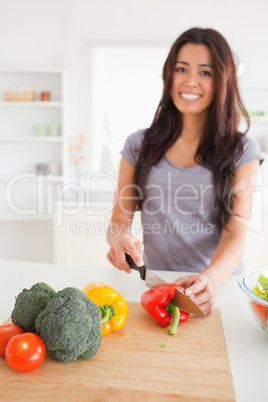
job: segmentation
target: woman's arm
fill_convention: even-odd
[[[135,186],[133,182],[135,168],[125,159],[121,158],[120,169],[118,182],[118,186],[116,192],[113,211],[111,221],[107,233],[107,240],[111,247],[107,255],[108,260],[117,268],[128,272],[132,271],[127,263],[125,259],[125,252],[129,252],[137,265],[143,265],[142,256],[143,250],[144,248],[141,242],[131,234],[131,225],[138,201],[135,191]]]
[[[236,172],[233,189],[235,195],[232,214],[228,222],[226,229],[223,228],[219,243],[214,253],[209,266],[203,271],[201,275],[191,275],[180,278],[175,282],[187,288],[186,294],[195,295],[194,300],[208,314],[211,312],[214,301],[214,291],[228,276],[232,274],[242,258],[244,252],[245,246],[247,226],[251,216],[254,189],[258,183],[258,176],[257,172],[259,167],[259,160],[254,160],[240,167]]]

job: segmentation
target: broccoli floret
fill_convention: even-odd
[[[36,319],[35,325],[37,334],[41,337],[44,342],[46,347],[58,361],[63,363],[79,359],[85,359],[92,358],[98,351],[100,347],[102,339],[102,335],[101,331],[102,327],[101,323],[102,315],[101,311],[97,304],[90,300],[86,294],[77,288],[68,287],[58,292],[56,297],[48,304],[45,310],[40,313]]]
[[[34,285],[29,289],[24,289],[16,298],[14,308],[12,312],[11,317],[13,323],[18,325],[26,332],[35,332],[35,320],[39,313],[45,309],[47,305],[57,294],[51,287],[44,283],[41,282]]]

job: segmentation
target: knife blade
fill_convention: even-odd
[[[151,270],[147,269],[146,265],[140,266],[142,267],[137,266],[131,256],[125,252],[126,260],[131,268],[139,272],[141,279],[145,281],[145,285],[149,288],[159,284],[170,284],[164,280],[157,275]],[[190,314],[193,314],[199,316],[204,316],[206,315],[202,309],[190,298],[179,291],[180,290],[175,289],[175,297],[173,301],[176,306]]]

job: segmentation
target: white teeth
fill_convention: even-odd
[[[200,95],[188,93],[181,93],[182,98],[186,99],[191,100],[199,99],[200,97]]]

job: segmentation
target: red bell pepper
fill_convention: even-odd
[[[174,305],[173,299],[175,298],[175,288],[185,294],[185,290],[180,286],[176,284],[172,283],[173,284],[161,284],[153,286],[151,289],[143,293],[141,297],[141,304],[148,314],[161,326],[167,328],[168,333],[172,335],[176,333],[179,322],[185,322],[189,317],[189,313],[184,312]]]

